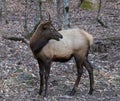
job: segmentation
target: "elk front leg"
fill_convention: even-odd
[[[39,69],[40,82],[39,94],[41,95],[44,89],[44,67],[41,61],[39,60],[38,59]]]
[[[45,91],[43,96],[46,97],[47,96],[48,86],[48,81],[50,72],[51,62],[52,61],[47,61],[45,67]]]

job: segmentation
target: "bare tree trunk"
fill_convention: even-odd
[[[25,18],[24,29],[27,29],[27,24],[28,16],[27,12],[28,14],[27,10],[28,11],[27,9],[28,5],[27,7],[28,3],[28,2],[29,1],[25,0]]]
[[[42,19],[42,0],[39,0],[39,8],[40,20]]]
[[[101,9],[102,2],[103,1],[99,0],[99,6],[97,18],[99,18]]]
[[[57,0],[57,7],[56,5],[57,12],[58,24],[58,30],[61,30],[62,28],[61,18],[60,13],[60,0]]]
[[[39,21],[39,2],[38,4],[39,0],[36,0],[36,13],[35,24]]]
[[[33,24],[36,25],[42,18],[42,0],[36,0],[36,18],[34,20],[35,23]]]
[[[27,25],[28,19],[28,0],[25,0],[25,14],[24,27],[23,25],[25,34],[24,37],[28,39],[29,39],[29,33]]]
[[[39,10],[38,4],[38,0],[36,0],[36,14],[35,23],[35,25],[38,20],[39,16],[38,12]]]
[[[69,0],[64,0],[64,11],[65,23],[65,29],[68,29],[70,27],[69,16]]]
[[[97,18],[98,23],[102,24],[100,25],[106,28],[109,26],[105,25],[104,21],[102,20],[102,16],[100,15],[102,3],[102,0],[99,0],[99,5],[98,14],[96,20]]]
[[[33,29],[30,33],[30,38],[32,36],[35,31],[37,27],[40,23],[40,21],[42,18],[42,0],[36,0],[36,18],[34,19],[34,23],[35,27]]]
[[[5,16],[5,20],[6,24],[8,24],[7,15],[7,9],[6,4],[6,0],[4,0],[4,8]]]
[[[2,0],[0,0],[0,21],[2,21]]]

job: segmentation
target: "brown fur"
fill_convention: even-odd
[[[51,58],[49,59],[54,60],[54,58],[68,58],[73,54],[78,54],[82,57],[85,57],[86,53],[87,55],[87,51],[90,43],[90,46],[93,42],[93,37],[89,34],[83,30],[75,29],[69,29],[71,30],[67,30],[59,31],[59,32],[63,37],[60,41],[52,40],[49,41],[48,44],[45,45],[41,51],[40,53],[39,51],[38,57],[42,56],[40,55],[46,55],[44,56]]]
[[[48,80],[50,72],[50,68],[52,60],[53,61],[66,61],[70,59],[72,58],[70,57],[74,57],[76,63],[77,69],[77,71],[78,75],[73,88],[70,94],[70,95],[74,95],[78,86],[79,82],[83,72],[83,67],[84,65],[89,74],[90,82],[90,89],[89,94],[92,94],[93,90],[94,81],[93,74],[93,69],[91,65],[88,61],[87,56],[90,45],[92,45],[93,41],[93,37],[85,31],[84,30],[76,29],[65,30],[59,31],[59,32],[63,38],[60,40],[56,40],[54,37],[55,34],[51,34],[48,32],[45,34],[44,35],[39,26],[38,27],[30,41],[30,45],[34,55],[37,60],[39,64],[40,76],[41,79],[40,84],[40,89],[39,94],[42,94],[44,85],[44,78],[45,80],[45,91],[44,96],[46,96],[47,92]],[[49,40],[46,38],[48,37],[51,37],[51,39]],[[49,35],[47,37],[45,35]],[[61,37],[56,36],[59,38]],[[42,34],[39,34],[40,33]]]

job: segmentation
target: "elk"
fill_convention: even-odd
[[[75,94],[83,72],[83,67],[85,67],[89,74],[90,83],[90,87],[89,94],[92,94],[94,85],[93,68],[89,62],[88,59],[88,52],[90,47],[93,43],[93,39],[92,35],[91,35],[85,31],[78,28],[65,30],[57,31],[53,26],[52,22],[49,20],[47,21],[45,21],[39,24],[33,35],[30,39],[30,47],[33,53],[33,54],[37,61],[39,65],[40,84],[39,95],[43,94],[44,98],[47,94],[48,86],[48,80],[50,72],[51,63],[54,61],[63,62],[65,62],[69,60],[73,57],[74,57],[76,63],[77,71],[77,77],[73,88],[71,92],[70,93],[71,96]],[[44,94],[43,92],[44,89]],[[45,90],[44,88],[45,86]]]

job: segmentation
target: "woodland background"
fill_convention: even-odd
[[[81,2],[85,0],[42,0],[42,4],[37,0],[0,0],[0,101],[61,101],[120,101],[120,0],[101,0],[100,6],[96,9],[90,10],[92,9],[83,9]],[[75,65],[73,59],[66,63],[61,63],[57,62],[52,64],[51,72],[50,76],[49,83],[48,97],[46,98],[39,96],[38,92],[39,88],[39,84],[38,65],[32,54],[32,53],[29,47],[29,34],[33,31],[34,27],[41,18],[42,17],[47,20],[48,18],[46,11],[50,13],[53,23],[56,29],[64,29],[70,26],[71,28],[78,27],[87,31],[94,36],[94,43],[89,53],[89,59],[92,64],[94,68],[95,82],[95,90],[92,96],[88,95],[89,85],[88,73],[84,69],[84,74],[79,85],[79,88],[75,96],[68,96],[67,93],[72,89],[76,76],[76,70]],[[69,7],[69,12],[65,12],[65,7]]]

